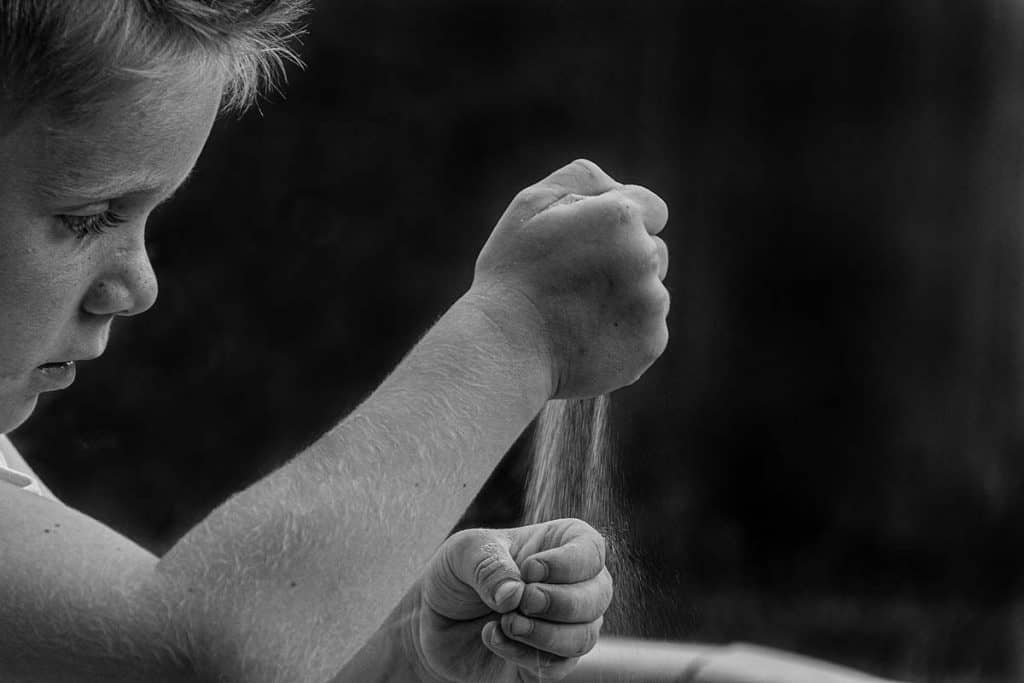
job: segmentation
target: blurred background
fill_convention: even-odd
[[[160,553],[227,496],[275,468],[357,405],[470,282],[474,257],[515,192],[576,157],[589,157],[620,181],[646,184],[667,200],[672,213],[665,237],[672,250],[670,348],[645,378],[614,396],[613,422],[637,564],[644,571],[643,622],[618,627],[641,636],[708,642],[754,641],[913,681],[1011,681],[1023,678],[1024,407],[1022,154],[1024,145],[1024,7],[1009,0],[812,0],[540,1],[320,0],[301,51],[309,66],[248,116],[219,123],[189,186],[151,221],[151,252],[163,286],[152,313],[117,324],[108,355],[83,367],[72,390],[45,398],[36,417],[12,436],[58,496]],[[508,455],[463,523],[512,526],[520,513],[526,463],[519,446]]]

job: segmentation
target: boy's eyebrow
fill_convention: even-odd
[[[101,201],[130,195],[168,193],[161,203],[166,202],[184,186],[192,176],[191,170],[178,184],[172,188],[148,175],[132,174],[106,179],[101,183],[91,183],[70,173],[63,173],[43,179],[37,187],[41,195],[53,200],[62,200],[73,198],[91,201]]]

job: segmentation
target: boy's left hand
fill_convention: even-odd
[[[612,595],[612,580],[605,566],[605,543],[601,535],[581,520],[563,519],[512,529],[495,530],[473,529],[456,533],[441,546],[418,584],[419,596],[411,625],[414,654],[422,668],[439,681],[520,682],[562,679],[574,668],[579,657],[593,649]]]

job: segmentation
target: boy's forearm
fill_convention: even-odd
[[[386,623],[382,628],[373,634],[363,648],[352,657],[338,675],[331,679],[329,683],[392,683],[400,681],[404,683],[433,683],[421,675],[421,672],[407,656]]]
[[[516,337],[514,328],[486,316],[464,296],[425,336],[378,390],[345,420],[283,468],[227,501],[177,544],[159,564],[160,573],[177,584],[187,605],[190,635],[206,657],[232,663],[230,675],[250,680],[314,680],[334,674],[367,640],[415,580],[424,564],[483,484],[490,472],[551,395],[551,375],[527,337]]]

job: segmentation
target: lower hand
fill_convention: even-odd
[[[412,640],[419,666],[437,681],[522,682],[563,679],[575,666],[579,657],[593,649],[612,595],[612,580],[606,568],[604,539],[586,523],[572,519],[562,519],[514,529],[497,530],[471,529],[454,534],[438,549],[418,587],[419,598],[413,609]]]

